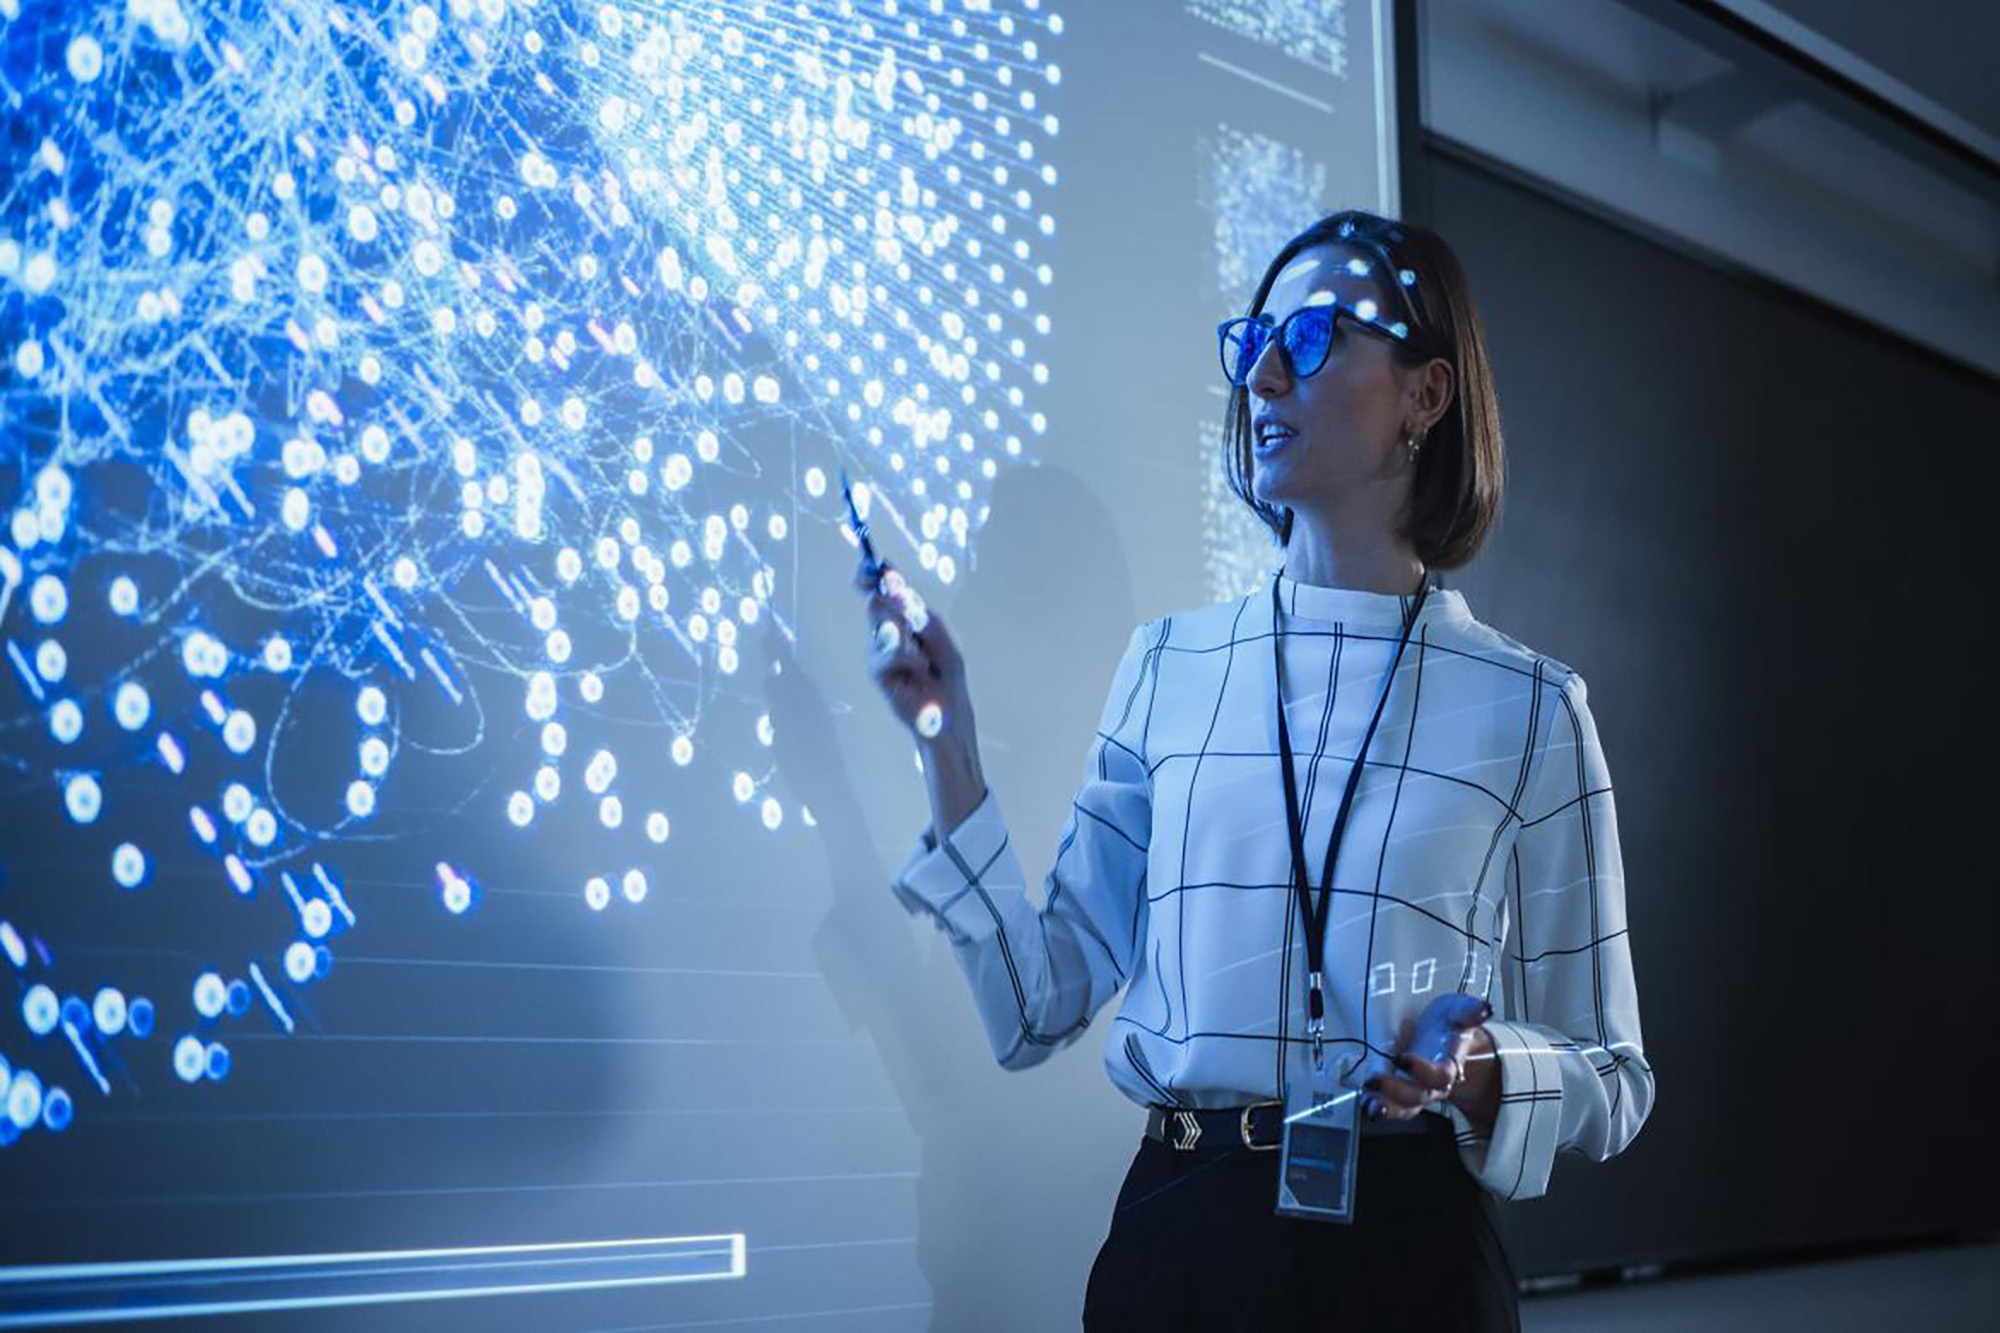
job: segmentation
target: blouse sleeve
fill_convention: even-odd
[[[1141,744],[1149,702],[1142,687],[1153,658],[1143,624],[1130,637],[1116,671],[1038,908],[1031,900],[996,797],[990,787],[979,806],[940,841],[927,828],[896,878],[894,890],[909,911],[928,913],[947,936],[972,992],[994,1055],[1003,1068],[1034,1066],[1082,1034],[1094,1013],[1124,984],[1133,967],[1143,899],[1151,823],[1151,783]]]
[[[1567,1150],[1600,1162],[1622,1151],[1639,1131],[1654,1101],[1654,1075],[1644,1056],[1626,916],[1625,889],[1611,783],[1581,676],[1570,674],[1557,693],[1507,872],[1512,922],[1500,960],[1501,1000],[1488,1023],[1499,1062],[1502,1101],[1489,1139],[1480,1137],[1455,1106],[1447,1111],[1458,1127],[1462,1161],[1486,1189],[1504,1199],[1532,1198],[1546,1193],[1556,1153]]]

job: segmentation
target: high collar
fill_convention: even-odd
[[[1399,631],[1414,599],[1414,594],[1393,594],[1304,583],[1279,572],[1277,578],[1280,604],[1288,621],[1340,622],[1350,627],[1384,627]],[[1418,623],[1423,625],[1462,623],[1472,619],[1463,595],[1455,589],[1437,587],[1433,582]],[[1265,584],[1259,599],[1268,606],[1270,588]]]

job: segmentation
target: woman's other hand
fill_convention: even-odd
[[[1433,1062],[1406,1050],[1395,1055],[1396,1072],[1385,1071],[1372,1077],[1363,1086],[1371,1095],[1364,1098],[1363,1113],[1371,1118],[1408,1120],[1438,1102],[1451,1102],[1481,1131],[1490,1131],[1499,1103],[1499,1076],[1492,1035],[1482,1023],[1460,1030],[1452,1053],[1443,1062]]]

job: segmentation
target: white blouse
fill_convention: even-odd
[[[1500,1110],[1489,1139],[1446,1103],[1464,1165],[1496,1197],[1542,1195],[1558,1150],[1604,1160],[1629,1144],[1652,1107],[1654,1078],[1643,1052],[1611,784],[1580,675],[1474,619],[1459,591],[1432,589],[1410,638],[1367,758],[1338,858],[1324,958],[1328,1060],[1363,1057],[1350,1086],[1386,1068],[1428,1001],[1447,988],[1489,999],[1501,1084]],[[1105,1055],[1110,1080],[1136,1103],[1213,1109],[1277,1097],[1305,1070],[1306,961],[1294,892],[1277,737],[1270,584],[1253,594],[1139,625],[1120,660],[1039,907],[1031,899],[994,792],[939,844],[926,828],[894,885],[906,908],[930,914],[951,941],[1001,1065],[1031,1066],[1077,1038],[1116,990],[1126,990]],[[1286,701],[1311,884],[1316,894],[1334,814],[1411,599],[1301,583],[1280,573]]]

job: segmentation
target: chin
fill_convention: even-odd
[[[1268,474],[1265,468],[1260,468],[1253,476],[1251,483],[1251,492],[1254,498],[1265,504],[1277,507],[1294,506],[1293,488],[1285,484],[1285,478],[1274,473]]]

